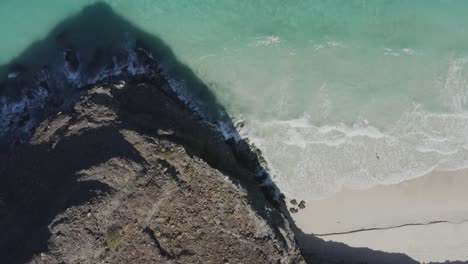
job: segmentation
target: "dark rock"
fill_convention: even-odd
[[[303,200],[301,200],[298,206],[300,209],[304,209],[305,207],[305,201]]]
[[[297,213],[299,210],[296,208],[292,207],[288,210],[292,213]]]
[[[67,49],[66,49],[64,53],[64,56],[66,63],[68,69],[73,72],[77,72],[79,68],[80,64],[79,61],[78,56],[75,50],[71,48]]]
[[[236,123],[236,128],[240,129],[244,127],[245,126],[245,122],[243,121],[238,121],[240,122]]]
[[[40,87],[41,87],[47,90],[49,90],[49,86],[47,81],[42,81],[39,83]]]
[[[297,200],[296,199],[292,199],[290,202],[291,204],[296,205],[297,205]]]
[[[8,83],[4,80],[2,80],[0,79],[0,95],[4,94],[4,90],[6,90],[7,84],[5,83]],[[1,76],[0,78],[2,77],[4,76]]]

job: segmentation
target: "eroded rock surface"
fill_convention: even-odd
[[[265,197],[257,183],[253,172],[234,155],[233,150],[210,125],[197,119],[181,104],[154,84],[137,83],[121,85],[106,84],[94,86],[68,113],[58,113],[44,120],[36,130],[29,143],[2,152],[0,159],[0,257],[2,263],[263,263],[302,263],[302,259],[287,220]]]

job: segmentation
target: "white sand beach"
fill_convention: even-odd
[[[365,247],[386,252],[396,252],[405,254],[418,261],[425,262],[435,262],[463,260],[468,260],[468,170],[452,172],[436,172],[419,178],[394,185],[380,186],[365,190],[345,190],[335,195],[322,200],[306,201],[306,208],[293,215],[295,222],[304,233],[312,233],[323,240],[341,242],[353,247]]]

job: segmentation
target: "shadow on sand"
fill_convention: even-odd
[[[170,75],[183,83],[191,100],[208,121],[215,123],[220,120],[228,123],[228,127],[234,128],[225,111],[205,84],[186,66],[180,63],[169,47],[157,37],[144,32],[113,12],[111,8],[105,4],[95,4],[84,9],[78,14],[65,20],[54,28],[46,38],[30,45],[26,50],[7,65],[0,66],[0,76],[4,77],[11,72],[19,73],[18,78],[0,79],[0,95],[13,102],[23,97],[34,96],[33,90],[39,86],[47,90],[48,95],[42,108],[24,109],[24,119],[35,119],[35,125],[55,111],[64,111],[75,102],[82,90],[78,86],[85,86],[90,83],[82,80],[91,80],[102,71],[115,69],[120,62],[128,61],[128,56],[125,51],[129,42],[135,43],[136,48],[144,48],[158,64],[162,64]],[[93,136],[84,134],[56,146],[52,152],[48,153],[47,146],[36,146],[25,144],[21,153],[14,153],[15,149],[3,148],[0,163],[1,198],[13,207],[7,210],[0,205],[0,259],[6,263],[24,262],[34,255],[46,249],[49,235],[47,227],[55,216],[67,208],[92,200],[97,195],[104,195],[112,191],[111,187],[94,182],[77,181],[77,172],[119,155],[134,160],[142,159],[133,148],[112,127],[93,132]],[[279,207],[289,220],[299,240],[302,251],[310,263],[419,263],[404,254],[389,253],[363,248],[353,248],[341,243],[326,242],[319,238],[304,233],[296,227],[283,203],[272,200],[274,186],[264,189],[264,195],[274,206]],[[234,146],[242,163],[252,171],[257,173],[262,171],[259,155],[249,148],[246,142],[242,141]],[[278,210],[267,210],[272,206],[258,200],[258,193],[252,193],[252,188],[246,187],[252,207],[279,233],[279,223],[272,222],[275,214],[279,214]],[[75,155],[65,152],[71,146],[80,146],[76,151],[80,153],[91,153],[94,155],[80,155],[78,162]],[[128,74],[133,66],[131,62],[119,71],[123,75]],[[44,164],[40,158],[45,152],[52,164]],[[231,175],[232,179],[242,184],[246,182],[237,175]],[[21,175],[14,175],[17,167],[26,166]],[[70,72],[79,73],[80,82],[70,76]],[[8,162],[12,154],[21,157],[12,163]],[[24,184],[23,188],[12,191],[9,187]],[[266,174],[257,179],[259,183],[265,180]],[[114,145],[111,151],[107,151],[105,146]],[[66,186],[66,189],[58,189],[53,186]],[[107,76],[100,81],[106,81]]]

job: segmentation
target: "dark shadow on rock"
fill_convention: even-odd
[[[52,29],[44,39],[34,42],[23,52],[6,65],[0,65],[0,96],[15,102],[23,98],[33,101],[39,87],[47,91],[48,96],[44,101],[43,109],[31,111],[27,108],[38,107],[36,102],[26,105],[25,110],[35,114],[23,115],[26,120],[37,119],[35,124],[52,111],[62,110],[73,105],[82,90],[83,86],[89,85],[95,80],[109,80],[101,75],[103,71],[110,75],[118,73],[119,78],[126,77],[131,75],[141,77],[145,74],[139,74],[137,64],[148,64],[146,60],[156,59],[157,67],[164,64],[164,69],[182,85],[190,87],[187,94],[205,116],[212,121],[219,119],[220,115],[224,115],[226,111],[216,111],[223,108],[217,102],[215,97],[189,67],[179,62],[176,56],[169,47],[160,39],[139,29],[115,13],[107,4],[99,3],[87,7],[77,14],[66,19]],[[6,77],[11,73],[15,73],[18,77],[12,78]],[[149,69],[157,72],[161,69]],[[2,140],[0,127],[0,144]],[[9,134],[20,131],[19,129]]]
[[[80,180],[79,170],[87,169],[100,164],[114,157],[120,157],[139,162],[143,161],[131,144],[129,144],[115,128],[104,127],[97,129],[86,131],[78,135],[64,136],[56,143],[45,143],[38,145],[23,145],[13,154],[0,160],[0,182],[0,197],[2,197],[3,205],[0,216],[0,257],[3,263],[24,263],[37,253],[46,251],[49,235],[48,226],[56,215],[73,206],[87,202],[91,202],[112,192],[111,187],[98,181],[90,180]]]
[[[190,68],[180,62],[170,48],[160,39],[139,29],[118,15],[107,4],[99,3],[88,7],[78,14],[65,20],[54,28],[47,37],[30,45],[27,49],[10,63],[0,67],[0,95],[14,102],[26,96],[39,86],[46,90],[48,94],[43,106],[26,108],[20,114],[26,119],[34,119],[35,125],[56,111],[65,111],[74,104],[82,92],[100,72],[116,70],[118,65],[125,65],[115,78],[138,82],[142,80],[156,82],[169,92],[168,83],[153,75],[148,77],[147,73],[132,75],[132,69],[138,66],[128,60],[128,42],[133,43],[131,49],[139,58],[139,62],[148,63],[150,69],[161,74],[161,69],[154,64],[161,66],[174,78],[184,84],[184,92],[190,99],[192,107],[198,109],[204,119],[214,124],[220,121],[225,122],[227,127],[235,129],[224,108],[218,102],[215,96]],[[8,157],[18,149],[13,147],[8,155],[4,155],[6,148],[0,149],[0,166],[1,195],[6,197],[3,216],[0,212],[0,258],[6,263],[15,263],[27,260],[35,253],[40,252],[47,244],[47,226],[56,215],[66,208],[94,199],[98,193],[110,193],[111,189],[96,182],[79,182],[76,173],[115,156],[123,156],[133,160],[141,160],[134,148],[120,136],[117,130],[109,127],[90,131],[64,139],[54,147],[49,144],[35,146],[24,144],[14,160]],[[417,263],[405,255],[382,252],[364,248],[353,248],[340,243],[326,242],[316,237],[302,233],[294,224],[282,201],[275,200],[275,184],[260,188],[258,184],[264,182],[268,177],[259,151],[253,148],[245,141],[228,140],[232,151],[245,168],[251,171],[250,175],[239,174],[226,168],[223,162],[223,153],[218,153],[207,143],[196,144],[197,131],[193,131],[194,140],[190,141],[194,154],[202,157],[214,167],[230,175],[231,180],[240,184],[245,188],[251,205],[281,238],[280,230],[284,228],[280,211],[271,208],[278,207],[290,221],[292,227],[301,242],[300,246],[309,263]],[[138,106],[129,102],[128,112],[139,114],[146,105],[153,104],[149,101]],[[172,128],[156,122],[156,127],[149,127],[150,131]],[[11,72],[18,72],[18,77],[11,79],[1,79]],[[138,118],[152,120],[152,116],[139,115],[134,124],[138,125]],[[110,80],[112,76],[100,78],[101,83]],[[80,73],[78,83],[72,73]],[[12,129],[9,134],[15,134],[19,129]]]

